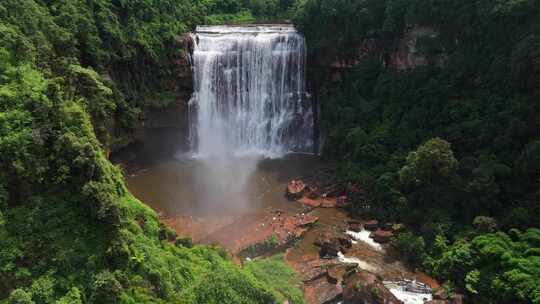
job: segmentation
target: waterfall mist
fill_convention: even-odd
[[[269,26],[199,26],[193,36],[195,43],[193,55],[194,77],[194,93],[189,105],[190,130],[189,137],[192,153],[202,164],[201,169],[195,173],[200,203],[215,207],[221,204],[229,206],[236,203],[240,206],[246,203],[244,193],[251,174],[255,169],[259,160],[266,157],[277,158],[289,152],[313,152],[313,118],[311,106],[305,90],[305,40],[291,25],[273,25]]]

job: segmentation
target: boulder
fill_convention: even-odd
[[[371,233],[370,236],[374,241],[378,243],[383,244],[390,242],[393,236],[393,232],[380,229],[377,229],[377,230]]]
[[[304,182],[300,180],[292,180],[288,183],[285,196],[289,199],[292,200],[297,200],[303,197],[307,190],[307,188]]]
[[[393,231],[393,226],[395,226],[391,223],[384,223],[380,225],[380,229],[387,231]]]
[[[341,245],[337,239],[332,236],[330,232],[325,232],[320,235],[315,242],[315,245],[319,246],[321,248],[320,251],[320,257],[325,258],[332,258],[337,257],[338,253],[341,249]]]
[[[464,302],[464,296],[461,294],[453,293],[450,297],[450,304],[463,304]]]
[[[371,220],[364,223],[364,227],[366,230],[373,231],[377,230],[379,227],[379,222],[376,220]]]
[[[350,238],[346,237],[344,237],[340,236],[339,238],[338,236],[338,240],[341,246],[341,249],[350,249],[352,246],[352,240]]]
[[[301,227],[310,227],[314,225],[318,220],[318,217],[307,214],[302,214],[298,216],[298,226]]]
[[[403,302],[396,298],[384,285],[376,276],[375,274],[365,271],[360,271],[355,273],[354,273],[345,279],[343,291],[343,303],[346,304],[403,304]]]
[[[356,232],[360,232],[362,229],[363,228],[361,223],[356,221],[349,221],[348,224],[349,230]]]
[[[319,253],[321,258],[334,258],[338,256],[338,252],[346,253],[347,249],[352,248],[352,241],[346,236],[330,232],[322,232],[313,244],[321,248]]]
[[[447,300],[449,297],[445,290],[441,288],[440,287],[433,295],[433,299],[436,300]]]
[[[464,296],[460,294],[456,293],[453,293],[449,295],[448,294],[444,289],[440,288],[433,295],[433,301],[427,303],[436,304],[463,304],[463,300]]]
[[[343,291],[342,285],[333,283],[328,280],[328,277],[324,276],[304,284],[304,299],[305,303],[336,303]]]

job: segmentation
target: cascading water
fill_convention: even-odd
[[[278,157],[288,152],[313,152],[313,118],[311,106],[306,94],[304,74],[305,64],[305,47],[304,38],[290,25],[272,25],[270,26],[199,26],[194,35],[195,45],[193,55],[195,92],[190,103],[190,140],[192,152],[203,157],[214,154],[246,155],[262,155],[268,157]]]

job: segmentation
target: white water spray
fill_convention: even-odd
[[[246,202],[245,192],[250,177],[256,168],[259,160],[264,157],[277,158],[289,152],[313,152],[313,118],[311,104],[305,91],[305,39],[290,25],[274,25],[270,26],[198,26],[194,35],[193,65],[194,73],[194,93],[189,105],[190,144],[192,153],[203,165],[194,174],[199,196],[198,201],[204,208],[213,210],[219,203],[223,207],[244,207]]]
[[[242,27],[220,26],[198,26],[194,36],[195,46],[193,55],[195,92],[190,103],[190,139],[192,152],[204,157],[215,154],[250,155],[257,154],[267,157],[279,157],[288,152],[313,152],[313,118],[311,106],[306,94],[304,74],[305,64],[305,45],[303,36],[297,33],[292,25],[274,25],[272,26],[246,26]]]

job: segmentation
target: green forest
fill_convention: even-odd
[[[306,37],[309,63],[321,58],[351,59],[364,40],[375,41],[376,47],[335,80],[323,68],[309,73],[315,82],[322,134],[326,137],[322,157],[337,162],[336,179],[356,184],[362,191],[354,196],[351,211],[358,216],[372,216],[403,224],[407,228],[397,235],[393,245],[412,267],[425,271],[444,283],[445,289],[466,294],[466,303],[540,304],[540,228],[536,216],[540,209],[540,1],[533,0],[51,0],[1,0],[0,5],[0,304],[82,303],[285,303],[303,303],[299,280],[279,257],[237,268],[221,247],[193,245],[159,222],[157,214],[128,193],[121,169],[108,161],[106,151],[121,133],[130,133],[145,106],[163,106],[170,102],[169,81],[175,77],[171,63],[178,54],[174,39],[201,24],[247,23],[291,20]],[[388,66],[388,57],[398,41],[412,25],[434,29],[439,35],[419,38],[415,49],[429,60],[425,65],[399,71]]]
[[[410,263],[445,282],[445,288],[465,291],[469,303],[540,303],[540,231],[536,215],[540,212],[540,40],[540,2],[532,0],[453,0],[441,1],[419,0],[355,1],[333,0],[309,0],[299,4],[293,20],[307,36],[310,55],[330,53],[346,58],[351,57],[351,50],[366,38],[378,41],[377,53],[369,54],[337,83],[327,80],[321,74],[321,123],[328,134],[323,156],[339,160],[338,178],[358,183],[364,191],[355,198],[355,213],[369,214],[406,224],[411,229],[398,235],[395,246]],[[411,26],[429,27],[439,32],[437,37],[420,37],[416,42],[417,51],[428,58],[445,57],[443,64],[434,59],[428,65],[400,71],[384,67],[384,55],[392,51],[396,39]]]

